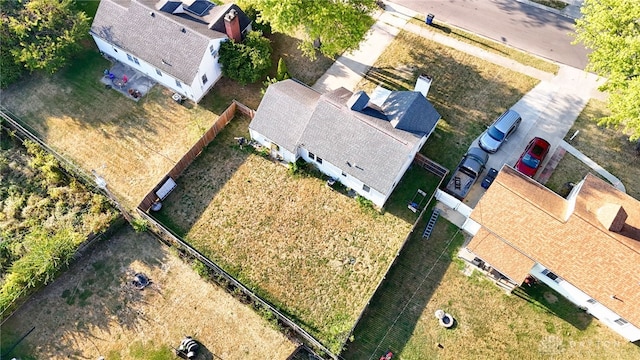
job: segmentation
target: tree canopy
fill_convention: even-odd
[[[319,46],[319,51],[325,55],[331,57],[346,51],[356,49],[366,33],[375,22],[369,14],[377,7],[375,0],[244,0],[259,11],[259,17],[261,21],[269,23],[274,31],[292,35],[301,30],[305,33],[305,38],[299,47],[308,57],[315,58],[315,49]]]
[[[241,84],[253,83],[259,80],[264,76],[271,66],[271,48],[269,40],[263,37],[261,31],[250,31],[242,43],[237,43],[231,40],[222,43],[219,52],[220,56],[219,61],[222,66],[223,75],[237,81]]]
[[[0,34],[2,38],[2,54],[0,58],[0,65],[3,69],[0,83],[3,87],[16,80],[25,69],[29,71],[42,70],[52,74],[66,64],[67,59],[79,48],[79,40],[87,36],[89,29],[89,18],[84,12],[78,11],[73,0],[30,0],[18,1],[0,0],[2,24],[0,26]]]
[[[594,50],[589,55],[589,63],[587,69],[607,78],[606,82],[601,89],[609,92],[608,106],[611,111],[611,116],[601,119],[600,124],[621,128],[629,135],[631,140],[640,139],[640,86],[640,1],[634,0],[586,0],[582,8],[583,18],[576,20],[576,40],[582,42],[588,48]]]

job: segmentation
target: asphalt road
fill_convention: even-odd
[[[573,39],[570,34],[574,28],[574,20],[512,0],[393,0],[391,1],[422,14],[431,13],[435,15],[435,19],[512,46],[548,59],[580,69],[584,69],[587,62],[587,50],[581,45],[571,45]]]

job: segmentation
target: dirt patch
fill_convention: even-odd
[[[545,300],[550,304],[553,304],[557,302],[558,300],[557,296],[550,292],[545,292],[543,295]]]
[[[34,296],[2,325],[3,348],[35,326],[35,330],[24,341],[13,355],[30,356],[43,359],[96,358],[103,355],[108,359],[149,358],[150,354],[159,354],[153,358],[172,359],[171,346],[177,347],[182,337],[186,335],[194,336],[205,348],[205,358],[242,359],[284,359],[295,350],[295,345],[249,307],[239,302],[220,288],[203,280],[182,260],[147,233],[135,233],[128,228],[124,228],[110,239],[97,245],[91,253],[83,257],[58,279]],[[143,272],[151,279],[152,285],[141,291],[134,288],[130,282],[136,272]]]

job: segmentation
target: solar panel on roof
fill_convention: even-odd
[[[197,0],[187,7],[184,9],[198,16],[201,16],[205,14],[208,10],[214,6],[214,4],[208,1],[202,0]]]

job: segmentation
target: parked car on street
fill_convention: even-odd
[[[483,133],[479,139],[478,144],[483,150],[489,153],[495,153],[510,135],[515,132],[522,120],[520,115],[516,111],[509,109],[494,121],[494,123]]]
[[[549,151],[550,145],[547,141],[538,137],[534,137],[529,143],[515,165],[516,170],[530,177],[534,176]]]

